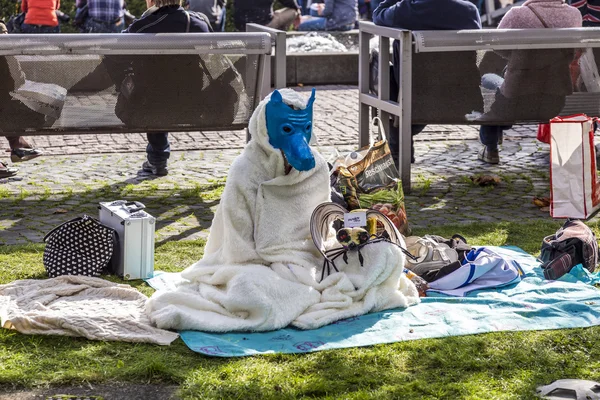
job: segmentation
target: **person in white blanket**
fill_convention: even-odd
[[[350,255],[347,265],[342,262],[340,270],[319,282],[322,259],[310,237],[310,217],[316,206],[330,200],[329,172],[326,160],[309,144],[315,140],[312,121],[312,112],[315,95],[314,89],[308,102],[298,93],[289,88],[274,92],[260,103],[250,119],[249,130],[252,137],[240,156],[232,164],[220,204],[215,214],[203,258],[180,274],[182,279],[175,290],[156,292],[147,303],[146,311],[152,322],[163,329],[196,330],[217,332],[274,330],[291,325],[303,329],[313,329],[341,319],[390,308],[406,307],[419,301],[416,287],[402,273],[405,257],[398,247],[389,243],[375,243],[363,248],[364,267],[360,266],[357,255]]]

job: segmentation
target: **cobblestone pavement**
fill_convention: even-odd
[[[158,218],[157,245],[169,240],[192,239],[206,236],[231,162],[241,151],[245,142],[245,131],[217,132],[173,133],[169,176],[155,179],[138,171],[145,157],[145,136],[138,134],[30,137],[30,142],[46,151],[46,156],[18,165],[21,169],[17,180],[0,180],[0,244],[22,244],[42,241],[45,233],[60,223],[85,213],[96,215],[98,202],[124,198],[144,202],[149,212]],[[415,138],[416,162],[413,167],[413,190],[406,198],[408,216],[412,226],[426,228],[447,224],[550,219],[547,211],[540,211],[532,202],[533,196],[549,196],[549,148],[535,139],[535,126],[518,126],[506,133],[501,152],[501,164],[496,166],[486,165],[476,159],[479,147],[477,126],[429,126]],[[318,87],[315,109],[315,131],[319,138],[319,149],[326,157],[356,148],[358,141],[358,92],[355,87],[341,86]],[[490,173],[502,179],[497,187],[481,187],[471,182],[471,177]],[[309,88],[296,88],[305,92]]]

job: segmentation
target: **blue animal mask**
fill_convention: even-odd
[[[309,146],[312,133],[313,105],[315,98],[315,89],[313,88],[311,96],[304,110],[295,110],[290,106],[284,103],[281,94],[276,89],[272,94],[270,100],[266,105],[266,122],[269,139],[269,142],[274,148],[279,149],[283,152],[289,164],[294,168],[300,171],[307,171],[315,167],[315,160]]]

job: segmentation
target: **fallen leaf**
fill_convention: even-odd
[[[60,208],[58,208],[53,211],[53,214],[63,214],[68,212],[68,210]]]
[[[501,178],[497,176],[493,175],[481,175],[479,176],[471,176],[470,178],[472,182],[480,186],[494,186],[498,185],[501,181]]]
[[[546,197],[537,197],[537,196],[532,199],[533,204],[539,208],[549,207],[550,205],[550,199]]]

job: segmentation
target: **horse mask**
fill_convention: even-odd
[[[272,94],[270,100],[266,105],[266,122],[270,145],[282,151],[289,164],[298,171],[307,171],[315,167],[315,160],[309,145],[311,139],[313,114],[313,105],[315,98],[315,89],[313,88],[311,95],[305,108],[301,110],[296,110],[284,103],[281,94],[276,89]]]

